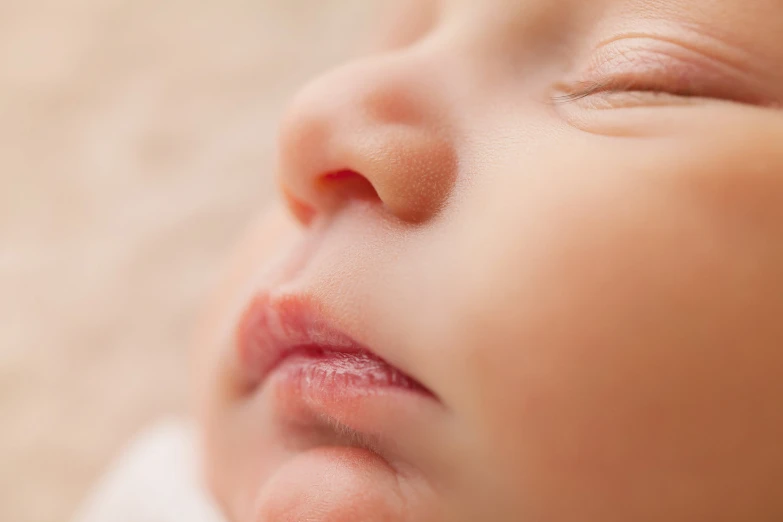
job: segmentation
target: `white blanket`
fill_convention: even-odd
[[[186,423],[173,421],[158,425],[145,432],[130,444],[113,465],[107,474],[97,485],[77,516],[74,522],[223,522],[222,518],[200,482],[195,438],[192,428]]]

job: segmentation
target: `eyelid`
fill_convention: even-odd
[[[684,96],[714,98],[737,102],[764,105],[771,101],[762,95],[762,91],[746,72],[733,65],[701,52],[695,48],[666,40],[638,36],[613,41],[595,51],[587,69],[582,75],[580,80],[568,83],[561,89],[564,94],[555,97],[554,102],[565,102],[577,100],[601,92],[632,91],[649,91]]]

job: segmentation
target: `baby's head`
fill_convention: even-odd
[[[239,522],[291,521],[694,522],[783,521],[783,145],[783,4],[778,0],[447,0],[419,2],[382,52],[330,72],[297,95],[281,128],[279,177],[283,196],[295,220],[275,211],[251,232],[208,329],[201,337],[200,396],[208,479],[230,519]]]

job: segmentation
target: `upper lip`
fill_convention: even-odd
[[[274,298],[269,294],[260,294],[254,298],[246,309],[239,323],[237,331],[237,355],[247,387],[254,389],[262,385],[271,372],[284,360],[298,349],[309,348],[350,354],[361,353],[381,359],[364,346],[345,333],[332,326],[316,301],[298,296],[287,296]]]

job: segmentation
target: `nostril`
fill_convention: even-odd
[[[325,212],[330,213],[335,211],[340,207],[351,201],[382,202],[381,198],[372,182],[366,177],[353,170],[344,169],[338,171],[330,172],[322,175],[316,179],[312,186],[317,193],[306,199],[298,197],[290,187],[282,183],[280,188],[290,212],[303,224],[308,226],[318,214]]]
[[[318,186],[322,193],[327,194],[329,199],[337,204],[354,200],[381,202],[381,199],[375,187],[368,178],[352,170],[345,169],[325,174],[318,180]]]

